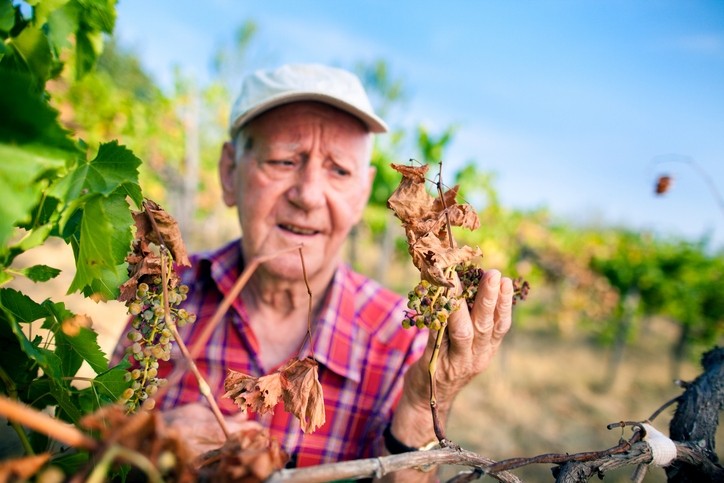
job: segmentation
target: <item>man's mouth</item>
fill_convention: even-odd
[[[282,229],[289,232],[300,235],[308,236],[315,235],[321,232],[317,231],[319,230],[309,229],[287,224],[279,224],[278,226]]]

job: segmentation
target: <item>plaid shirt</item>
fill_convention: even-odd
[[[378,455],[379,439],[399,399],[405,370],[422,354],[427,338],[427,332],[403,329],[400,324],[406,304],[400,296],[355,272],[345,265],[340,265],[327,292],[320,315],[314,323],[313,352],[319,364],[319,378],[324,391],[326,423],[311,434],[303,434],[296,418],[285,412],[281,401],[272,414],[259,415],[249,412],[249,417],[260,422],[292,457],[292,464],[303,466],[368,457]],[[223,413],[232,414],[239,411],[231,399],[222,398],[224,378],[229,368],[255,376],[264,375],[259,360],[259,347],[250,326],[246,308],[238,296],[209,340],[205,350],[195,361],[216,397]],[[181,328],[181,335],[187,343],[200,333],[243,270],[243,260],[240,241],[236,240],[215,252],[192,256],[192,267],[181,272],[183,282],[191,288],[183,307],[198,316],[196,323]],[[156,403],[163,409],[202,400],[195,377],[188,371],[179,385],[169,389],[163,400]],[[165,377],[171,370],[170,364],[160,367],[159,374]],[[171,360],[182,357],[175,345]],[[116,349],[116,360],[123,356],[123,347]],[[302,356],[310,354],[308,341],[302,351]]]

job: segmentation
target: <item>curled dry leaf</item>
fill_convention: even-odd
[[[159,411],[141,411],[129,415],[122,405],[110,405],[102,407],[95,412],[82,418],[80,424],[88,430],[97,431],[100,439],[106,444],[101,448],[105,448],[115,444],[119,444],[146,457],[158,468],[164,470],[164,476],[168,481],[185,482],[196,482],[196,473],[191,464],[190,454],[185,442],[181,439],[176,431],[167,427]]]
[[[143,211],[133,212],[136,231],[131,253],[127,256],[129,279],[121,285],[118,300],[124,302],[131,300],[142,277],[147,276],[155,277],[161,275],[161,261],[159,249],[162,243],[167,247],[176,265],[190,266],[190,262],[182,239],[180,230],[176,221],[156,203],[150,200],[145,200]],[[176,273],[169,273],[171,286],[175,286],[179,282]]]
[[[318,379],[318,366],[315,360],[311,358],[306,358],[302,360],[295,359],[287,363],[281,371],[282,377],[282,395],[284,402],[285,410],[295,415],[300,421],[302,430],[306,433],[313,432],[325,422],[325,416],[322,386]]]
[[[7,459],[0,462],[0,483],[19,481],[25,481],[36,475],[39,471],[46,463],[50,457],[50,453],[44,453],[20,458]]]
[[[281,373],[277,372],[257,378],[236,371],[230,370],[225,380],[224,386],[226,391],[224,397],[232,398],[237,406],[243,411],[248,408],[255,412],[262,414],[273,411],[281,395],[282,390],[281,385]]]
[[[432,196],[428,191],[426,185],[426,175],[429,165],[411,166],[392,164],[392,167],[403,175],[400,184],[388,200],[388,206],[402,222],[408,241],[408,248],[415,266],[420,270],[422,278],[438,286],[453,287],[454,279],[445,275],[445,268],[465,262],[481,255],[480,249],[466,246],[460,247],[452,245],[447,230],[448,222],[453,226],[458,226],[474,230],[480,226],[479,218],[473,208],[467,204],[460,204],[456,202],[458,187],[444,191],[441,198]]]
[[[224,386],[226,391],[224,397],[232,398],[239,408],[243,411],[250,409],[261,414],[273,411],[279,400],[283,400],[285,410],[299,419],[302,430],[306,433],[314,431],[325,422],[325,416],[322,386],[318,379],[318,366],[315,360],[311,358],[306,358],[302,360],[294,358],[289,361],[275,373],[257,378],[235,371],[230,371],[225,380]]]
[[[249,428],[230,435],[224,445],[218,450],[211,451],[200,458],[199,481],[228,482],[261,482],[266,480],[272,473],[283,468],[288,460],[288,456],[280,446],[278,442],[270,436],[267,430],[260,428]]]

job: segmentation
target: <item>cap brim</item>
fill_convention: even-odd
[[[388,132],[388,127],[384,121],[375,115],[360,109],[353,105],[342,101],[335,97],[328,96],[317,92],[288,92],[281,95],[272,97],[248,110],[241,116],[236,119],[231,126],[230,133],[233,136],[241,127],[252,119],[271,109],[286,104],[301,101],[316,101],[331,105],[356,117],[362,121],[372,133],[383,133]]]

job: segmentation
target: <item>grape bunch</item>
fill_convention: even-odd
[[[471,310],[478,291],[479,284],[485,272],[482,268],[478,267],[473,264],[469,263],[456,266],[456,272],[460,281],[463,290],[462,295],[466,302],[469,310]],[[514,306],[518,302],[526,299],[530,289],[530,284],[521,278],[512,279],[513,285],[513,295],[512,302]]]
[[[165,320],[165,312],[161,277],[154,277],[151,284],[144,282],[138,284],[135,295],[126,305],[133,318],[127,338],[133,343],[126,349],[134,366],[125,375],[127,382],[132,382],[130,387],[125,390],[120,399],[130,413],[140,408],[150,410],[155,407],[154,395],[160,387],[166,383],[165,379],[158,377],[159,361],[168,361],[171,356],[171,349],[174,337]],[[170,315],[179,327],[195,322],[196,316],[177,306],[187,297],[188,286],[183,285],[168,287],[168,303]]]
[[[450,314],[459,308],[459,299],[455,297],[450,296],[446,287],[439,287],[430,283],[426,280],[422,280],[415,288],[408,293],[408,309],[403,320],[402,324],[405,329],[415,326],[421,329],[425,327],[435,331],[440,330],[447,321]]]
[[[455,270],[461,285],[461,293],[457,296],[450,293],[448,289],[436,286],[423,279],[413,290],[408,293],[408,309],[401,325],[406,329],[415,326],[421,329],[426,327],[437,332],[446,323],[450,314],[459,308],[461,303],[466,303],[468,310],[472,310],[479,284],[485,272],[483,269],[471,263],[456,265]],[[513,281],[513,305],[519,300],[526,300],[530,287],[528,282],[518,278]]]

